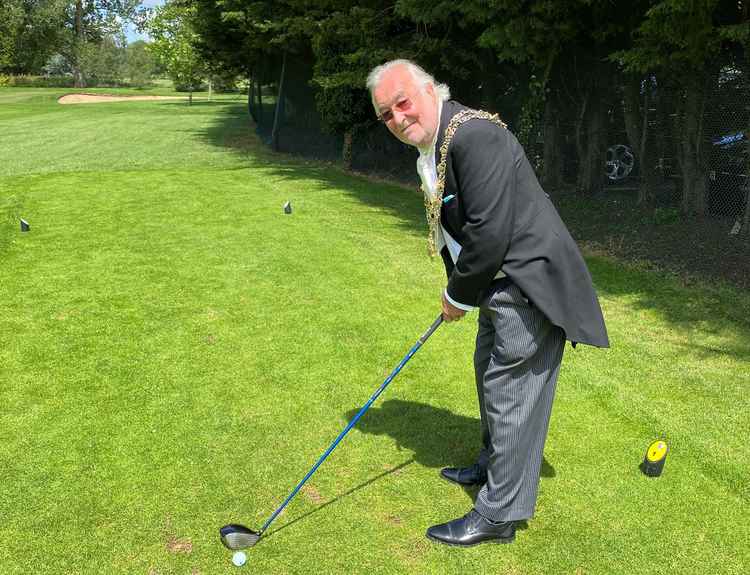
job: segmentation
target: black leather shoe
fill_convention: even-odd
[[[514,541],[515,535],[515,521],[492,523],[479,514],[476,510],[472,509],[468,514],[461,518],[450,522],[433,526],[427,530],[426,535],[429,539],[445,544],[455,546],[468,547],[484,543],[510,543]]]
[[[483,485],[487,480],[487,475],[486,470],[482,469],[479,465],[475,464],[464,468],[455,468],[447,467],[442,469],[440,473],[442,477],[449,481],[465,486],[478,485]]]

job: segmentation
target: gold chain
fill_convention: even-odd
[[[426,214],[429,229],[428,240],[428,253],[432,258],[437,254],[438,237],[440,230],[440,215],[445,185],[445,175],[448,149],[455,133],[462,124],[473,119],[482,119],[495,123],[503,128],[507,128],[506,124],[501,120],[497,114],[492,114],[481,110],[465,109],[452,117],[445,131],[443,142],[440,149],[441,160],[437,167],[437,187],[435,197],[430,197],[423,189]]]

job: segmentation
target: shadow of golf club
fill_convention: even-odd
[[[297,523],[322,510],[328,506],[362,489],[391,474],[396,473],[415,462],[414,457],[366,481],[329,501],[302,515],[288,522],[269,532],[264,538],[269,537],[278,532]]]

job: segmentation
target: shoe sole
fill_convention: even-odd
[[[508,544],[513,543],[515,539],[515,535],[509,538],[493,539],[488,539],[474,543],[470,544],[451,543],[434,537],[429,535],[426,535],[427,538],[435,542],[445,545],[453,547],[458,547],[465,548],[477,546],[485,543],[504,544]]]

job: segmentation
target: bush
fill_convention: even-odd
[[[74,81],[73,76],[43,76],[21,75],[10,75],[8,76],[0,76],[0,85],[22,87],[73,87]]]
[[[72,76],[73,70],[71,65],[67,58],[61,54],[57,53],[52,55],[48,60],[43,69],[45,76]]]

